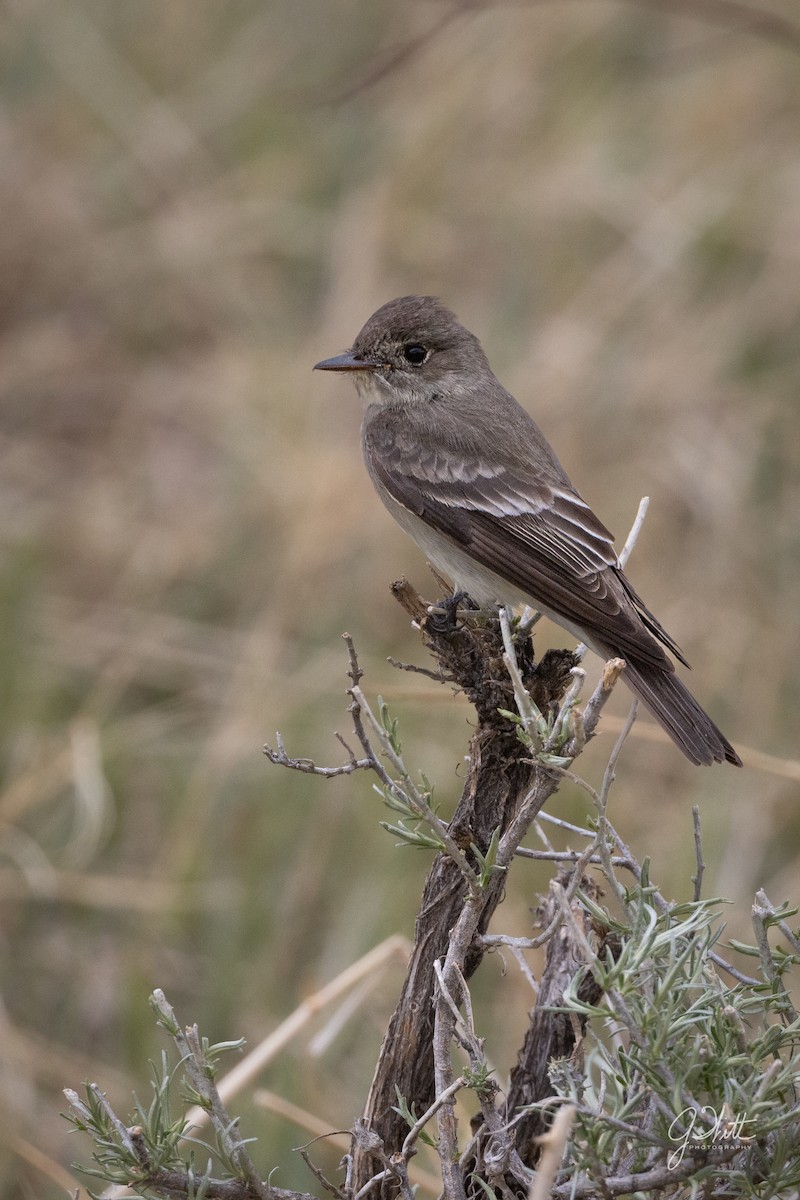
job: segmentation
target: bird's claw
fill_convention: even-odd
[[[458,609],[478,610],[478,607],[465,591],[457,591],[454,595],[444,598],[435,604],[429,607],[426,623],[433,633],[446,634],[454,633],[458,627]]]

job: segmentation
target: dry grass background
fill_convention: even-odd
[[[333,729],[346,730],[343,628],[353,632],[368,671],[365,686],[392,699],[412,761],[434,778],[444,807],[456,797],[470,714],[462,702],[385,665],[386,654],[414,658],[417,646],[386,586],[403,571],[424,586],[425,564],[377,505],[359,460],[357,398],[343,382],[311,375],[313,361],[344,348],[376,305],[408,290],[440,294],[480,336],[500,377],[537,416],[581,490],[620,537],[645,492],[653,504],[630,574],[695,664],[694,688],[736,743],[787,760],[798,759],[800,548],[800,54],[789,46],[718,24],[622,3],[498,4],[462,16],[426,41],[445,4],[347,0],[159,4],[146,0],[9,0],[3,7],[0,143],[0,484],[3,510],[0,579],[1,1193],[10,1197],[64,1196],[53,1165],[87,1156],[59,1118],[60,1087],[96,1078],[124,1111],[131,1089],[147,1097],[147,1060],[161,1052],[145,999],[156,985],[212,1038],[264,1036],[305,995],[394,929],[410,933],[425,858],[394,849],[367,779],[324,784],[271,769],[259,751],[280,726],[291,752],[338,760]],[[614,819],[666,889],[685,897],[692,871],[690,804],[702,805],[709,893],[732,897],[731,926],[744,933],[753,889],[796,900],[798,770],[693,770],[671,746],[639,736],[628,745],[615,794]],[[346,1127],[360,1107],[400,973],[388,973],[354,1021],[315,1059],[299,1039],[262,1080],[335,1127]],[[506,1062],[525,1016],[525,984],[491,960],[480,1000],[498,1062]],[[288,1149],[306,1135],[245,1105],[245,1127],[284,1187],[312,1182]],[[546,875],[530,872],[504,908],[504,927],[523,932]],[[370,86],[359,87],[392,49],[420,36],[420,50]],[[581,760],[595,782],[611,743],[606,733]],[[581,794],[564,787],[557,811],[573,818],[585,811]],[[774,0],[770,11],[797,16],[792,0]]]

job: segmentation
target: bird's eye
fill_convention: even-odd
[[[403,354],[406,360],[413,366],[420,366],[425,362],[428,356],[427,348],[420,344],[412,343],[403,347]]]

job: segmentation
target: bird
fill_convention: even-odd
[[[315,370],[350,373],[366,405],[361,432],[363,458],[375,489],[391,515],[416,542],[436,568],[481,607],[526,604],[540,611],[605,659],[623,658],[622,679],[691,762],[702,766],[720,762],[743,765],[735,749],[677,675],[672,656],[688,668],[685,655],[631,586],[614,549],[613,537],[577,491],[536,422],[495,377],[479,340],[436,297],[411,295],[388,301],[368,319],[348,351],[315,363]]]

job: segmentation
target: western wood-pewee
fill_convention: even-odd
[[[367,406],[362,428],[362,446],[366,465],[379,496],[398,523],[414,538],[431,562],[481,605],[526,603],[540,610],[606,659],[619,656],[627,663],[622,677],[682,751],[695,764],[742,763],[735,750],[681,682],[664,647],[688,667],[680,649],[637,595],[619,565],[611,536],[573,486],[538,426],[496,379],[477,338],[460,325],[453,314],[431,297],[409,296],[386,303],[366,323],[348,352],[317,363],[315,369],[350,372]]]

